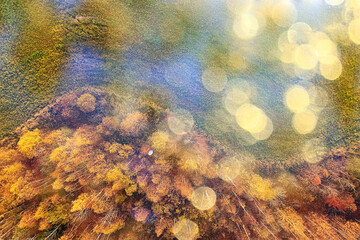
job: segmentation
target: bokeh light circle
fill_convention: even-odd
[[[233,181],[235,178],[239,176],[241,168],[240,161],[235,157],[227,157],[220,160],[217,165],[217,175],[223,180],[229,182]]]
[[[348,27],[348,33],[350,40],[354,42],[356,44],[360,44],[360,17],[359,19],[355,19],[351,21]]]
[[[321,161],[325,155],[327,151],[327,147],[325,145],[320,139],[315,138],[313,139],[307,140],[303,146],[302,151],[303,156],[305,160],[306,161],[310,163],[317,163]]]
[[[286,27],[290,25],[294,22],[296,21],[297,16],[297,12],[296,8],[292,2],[288,0],[281,0],[277,2],[276,2],[272,8],[271,11],[271,16],[273,20],[278,26],[282,27]]]
[[[255,139],[260,141],[261,140],[265,140],[269,138],[273,132],[273,125],[272,120],[268,117],[266,117],[266,125],[264,129],[261,132],[257,133],[251,133],[251,134]]]
[[[194,120],[190,112],[184,109],[177,109],[169,114],[167,121],[169,129],[174,133],[178,135],[183,135],[191,131],[191,130],[194,125]]]
[[[312,29],[307,23],[301,22],[297,22],[290,27],[287,33],[289,42],[291,43],[300,44],[305,44],[309,43],[310,38],[312,33]]]
[[[294,85],[294,86],[287,90],[285,96],[285,101],[286,105],[291,111],[295,113],[299,113],[305,111],[309,105],[310,103],[310,97],[308,91],[303,87],[299,85]]]
[[[332,57],[330,62],[329,60],[328,63],[320,63],[320,72],[323,77],[329,80],[334,80],[340,77],[341,74],[343,69],[342,64],[340,61],[337,57]]]
[[[212,208],[215,205],[216,201],[216,194],[214,190],[208,187],[200,187],[196,189],[192,192],[191,199],[190,199],[193,206],[200,210],[208,210]]]
[[[203,72],[202,77],[202,81],[203,85],[208,91],[213,92],[219,92],[223,90],[224,89],[228,79],[226,74],[224,70],[220,68],[216,67],[209,67]]]
[[[308,70],[315,68],[318,62],[318,58],[317,57],[315,48],[312,45],[308,44],[303,44],[296,47],[295,54],[295,62],[298,67],[303,69]]]
[[[300,113],[296,113],[293,117],[292,124],[293,124],[293,128],[300,134],[307,134],[312,132],[315,128],[317,124],[318,117],[317,116],[314,112],[310,110],[306,110],[306,111]]]
[[[186,218],[176,222],[173,227],[173,229],[172,231],[175,237],[179,240],[192,240],[197,238],[199,232],[199,228],[197,224],[194,222]]]
[[[341,5],[344,1],[345,0],[325,0],[325,1],[328,5],[335,6]]]
[[[236,17],[233,24],[233,30],[236,36],[241,39],[246,40],[254,38],[258,33],[259,27],[259,23],[257,19],[254,15],[246,13],[245,14],[241,14]]]
[[[254,105],[247,103],[246,103],[241,106],[238,109],[236,113],[236,120],[239,126],[245,130],[249,131],[251,133],[259,133],[265,129],[267,122],[267,117],[263,111],[259,108]]]

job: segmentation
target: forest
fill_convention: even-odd
[[[103,91],[91,88],[87,88],[66,94],[47,106],[16,130],[17,138],[8,138],[3,140],[1,151],[1,230],[2,238],[25,239],[172,239],[175,235],[177,239],[274,239],[358,239],[360,230],[357,202],[359,198],[359,142],[347,148],[338,148],[327,152],[319,162],[311,164],[304,161],[296,165],[274,166],[259,162],[250,154],[236,152],[208,136],[202,131],[192,127],[192,122],[175,125],[177,135],[167,129],[174,120],[180,121],[183,116],[172,113],[158,96],[140,94],[132,97],[110,96]]]

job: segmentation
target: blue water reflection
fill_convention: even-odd
[[[64,81],[70,82],[76,86],[91,85],[100,85],[104,80],[105,74],[104,65],[103,67],[104,62],[101,58],[98,52],[93,49],[89,47],[77,48],[70,57],[64,72]]]

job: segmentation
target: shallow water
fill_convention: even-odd
[[[359,82],[360,4],[354,0],[294,1],[290,0],[158,1],[107,0],[21,1],[1,1],[0,36],[0,156],[1,166],[0,189],[1,239],[283,239],[356,239],[360,238],[359,207]]]

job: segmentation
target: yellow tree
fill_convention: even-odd
[[[20,152],[25,156],[28,158],[31,158],[35,156],[36,154],[36,152],[35,151],[37,146],[42,142],[42,138],[41,138],[39,129],[36,129],[32,131],[29,131],[22,136],[21,137],[17,145],[18,147],[19,152]]]

